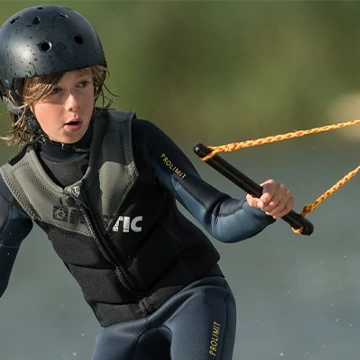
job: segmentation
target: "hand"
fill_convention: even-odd
[[[261,184],[263,188],[262,194],[260,198],[254,197],[249,194],[246,195],[246,199],[248,203],[251,207],[258,208],[264,211],[266,214],[271,216],[276,219],[282,217],[291,211],[294,205],[294,196],[290,192],[284,185],[280,183],[276,183],[274,180],[270,179]]]

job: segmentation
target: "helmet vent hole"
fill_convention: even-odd
[[[34,18],[32,22],[32,24],[36,25],[37,24],[41,23],[41,20],[39,16],[38,16]]]
[[[18,19],[19,21],[20,16],[16,17],[9,22],[12,24],[14,24]]]
[[[74,39],[75,43],[79,44],[79,45],[83,44],[83,40],[81,36],[75,36]]]
[[[50,51],[52,47],[52,43],[49,41],[46,41],[42,42],[39,46],[41,51],[46,52]]]
[[[64,18],[67,19],[70,17],[68,15],[60,12],[58,13],[59,15],[60,16]]]
[[[39,10],[45,9],[44,8],[40,6],[41,7],[37,7],[38,11]]]

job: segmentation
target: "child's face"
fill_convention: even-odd
[[[63,143],[74,143],[80,140],[86,132],[90,122],[94,107],[94,87],[92,74],[90,70],[86,72],[73,71],[65,73],[50,95],[34,103],[32,107],[32,110],[42,129],[49,137],[51,140]]]

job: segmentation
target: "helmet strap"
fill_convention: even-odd
[[[29,110],[27,110],[24,118],[27,128],[30,133],[34,134],[34,141],[44,143],[50,141],[49,137],[47,135],[41,128],[39,123],[32,112]],[[10,95],[14,102],[6,96],[1,97],[4,103],[5,103],[9,111],[19,117],[23,115],[22,100],[21,98],[15,90],[10,90]]]

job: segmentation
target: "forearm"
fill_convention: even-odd
[[[275,221],[272,217],[268,216],[261,210],[250,207],[244,199],[240,200],[222,197],[213,197],[213,202],[206,204],[200,202],[199,199],[189,192],[179,183],[176,187],[177,189],[177,197],[182,204],[194,217],[208,233],[218,240],[224,242],[229,243],[241,241],[249,238],[259,233],[267,226]]]
[[[135,123],[134,130],[134,144],[146,144],[147,151],[148,161],[153,170],[155,179],[175,197],[201,225],[207,232],[217,239],[224,242],[237,242],[253,236],[260,232],[268,225],[274,222],[274,219],[258,209],[251,208],[243,199],[233,199],[228,195],[218,190],[202,179],[191,162],[176,144],[165,134],[149,122],[141,121]]]
[[[13,265],[19,249],[19,247],[11,247],[5,246],[0,244],[0,297],[2,297],[8,285],[9,280],[11,272],[12,272]]]

